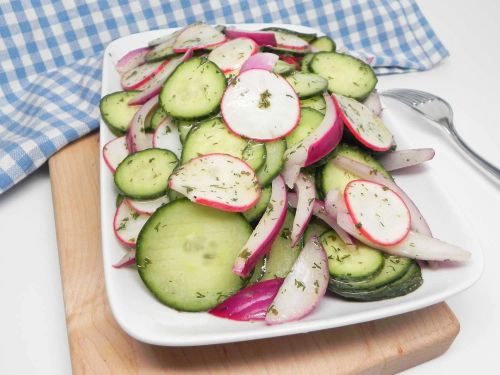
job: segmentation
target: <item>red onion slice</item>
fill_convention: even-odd
[[[147,133],[146,132],[146,120],[149,114],[158,109],[158,97],[156,96],[150,99],[137,111],[132,120],[127,135],[127,142],[130,153],[132,153],[146,149],[152,148],[152,135]]]
[[[280,287],[285,279],[277,278],[255,283],[241,290],[224,301],[209,311],[209,313],[216,316],[233,320],[244,321],[264,320],[269,306],[277,294]]]
[[[372,111],[375,115],[380,117],[382,113],[383,109],[381,102],[380,97],[377,91],[373,91],[362,103]]]
[[[145,61],[145,55],[149,52],[149,48],[143,47],[145,48],[140,48],[133,50],[129,52],[120,59],[116,64],[116,68],[119,74],[122,74],[144,63]]]
[[[434,149],[430,148],[424,148],[420,149],[416,149],[400,150],[392,152],[382,156],[378,160],[383,166],[387,171],[392,171],[412,166],[417,165],[429,160],[433,159],[435,153]]]
[[[276,46],[277,44],[276,38],[274,32],[260,31],[249,31],[227,28],[225,31],[226,36],[231,39],[239,38],[240,37],[245,37],[254,40],[257,44],[261,45]]]
[[[133,250],[126,251],[128,252],[116,263],[112,265],[115,268],[121,268],[129,266],[135,264],[136,259],[135,256],[136,252],[135,249],[131,249]]]
[[[241,74],[247,70],[254,69],[261,69],[269,71],[272,71],[275,65],[279,58],[279,56],[275,54],[271,53],[263,52],[265,53],[257,53],[251,56],[245,61],[241,67],[240,72]]]
[[[247,242],[243,247],[236,260],[233,267],[233,272],[238,275],[243,277],[247,277],[250,271],[261,257],[269,251],[271,245],[279,234],[285,220],[288,205],[287,190],[282,176],[277,176],[272,182],[271,188],[272,190],[269,204],[266,210]]]
[[[298,320],[307,315],[317,306],[325,294],[329,279],[329,272],[327,255],[320,242],[317,235],[308,240],[294,264],[290,272],[285,279],[272,303],[269,307],[266,317],[266,323],[272,325]]]
[[[301,237],[306,228],[309,221],[313,213],[313,209],[315,201],[316,191],[314,182],[311,177],[304,174],[300,174],[295,184],[298,199],[296,211],[292,227],[291,238],[291,247],[295,246]]]

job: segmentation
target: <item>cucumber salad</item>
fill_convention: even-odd
[[[396,150],[396,142],[381,116],[382,108],[376,90],[377,78],[369,63],[338,50],[332,38],[275,27],[254,31],[196,23],[151,41],[148,46],[129,52],[116,63],[123,90],[102,97],[100,104],[101,117],[115,136],[102,150],[117,191],[116,211],[112,225],[125,254],[113,267],[134,266],[148,290],[163,304],[178,311],[193,312],[207,311],[214,316],[241,321],[261,320],[270,325],[301,319],[315,309],[323,298],[340,298],[355,302],[395,298],[415,291],[423,282],[421,266],[435,267],[446,261],[465,262],[471,257],[468,251],[434,238],[424,217],[409,196],[398,185],[390,172],[428,161],[435,155],[432,149]]]

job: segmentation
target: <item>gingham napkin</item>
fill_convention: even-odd
[[[428,69],[449,55],[413,0],[278,0],[235,0],[213,1],[206,0],[140,1],[130,0],[45,1],[41,0],[15,1],[0,0],[0,194],[35,170],[60,148],[99,126],[98,108],[103,50],[110,41],[129,34],[160,28],[181,26],[199,20],[214,24],[264,22],[301,24],[317,28],[330,35],[339,44],[367,56],[376,56],[373,64],[379,74],[394,73]]]

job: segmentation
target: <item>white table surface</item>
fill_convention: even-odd
[[[72,374],[68,346],[48,169],[44,167],[0,197],[0,233],[3,241],[2,252],[3,262],[0,279],[0,374]],[[442,95],[454,106],[456,128],[470,144],[496,165],[500,165],[500,123],[498,113],[500,105],[500,69],[500,25],[498,21],[500,2],[493,0],[474,1],[466,0],[451,1],[417,0],[435,30],[451,53],[451,57],[429,72],[384,77],[380,79],[379,88],[402,87],[420,88]],[[485,252],[485,269],[482,279],[471,288],[447,301],[461,322],[461,332],[448,352],[436,359],[407,371],[406,374],[464,374],[469,373],[488,374],[498,371],[498,346],[500,338],[500,271],[500,246],[494,241],[500,229],[500,186],[478,172],[472,163],[465,163],[459,167],[442,165],[439,154],[457,151],[445,138],[436,138],[435,144],[439,144],[438,154],[433,163],[441,171],[444,185],[469,222]],[[439,132],[430,131],[430,136],[441,137]]]

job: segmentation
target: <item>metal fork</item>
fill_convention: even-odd
[[[410,89],[392,89],[379,93],[382,95],[399,101],[413,109],[432,121],[442,126],[452,137],[456,144],[496,178],[500,179],[500,169],[484,159],[472,149],[467,144],[456,131],[453,122],[453,112],[450,104],[443,99],[430,93],[422,91]]]

